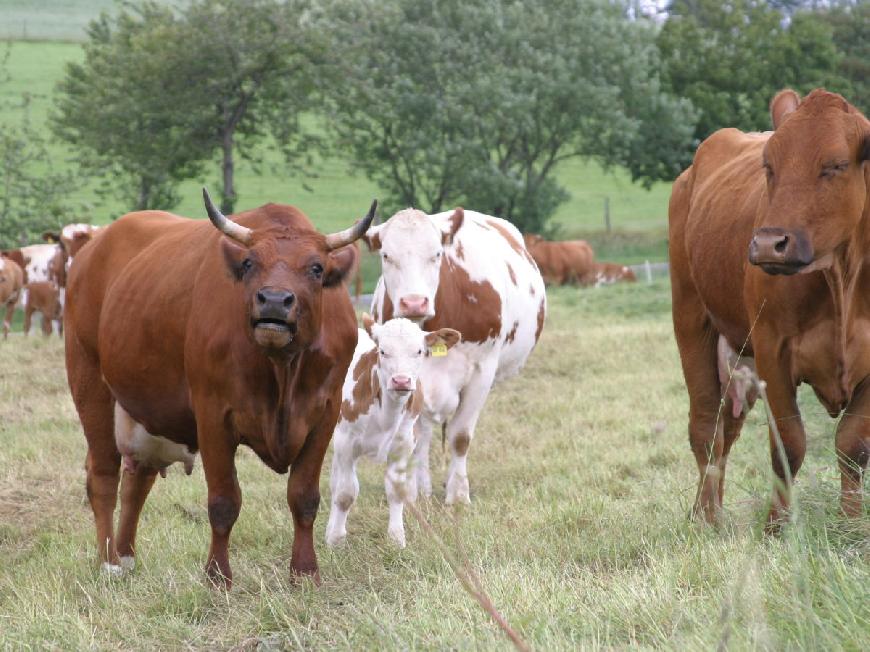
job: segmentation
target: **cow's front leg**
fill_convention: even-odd
[[[325,535],[327,544],[331,546],[339,545],[346,537],[346,523],[348,514],[359,492],[359,484],[356,472],[356,456],[354,452],[352,434],[340,430],[335,433],[332,465],[330,478],[331,498],[331,505],[329,519]]]
[[[766,393],[782,444],[781,451],[773,428],[769,427],[769,441],[773,470],[778,480],[774,486],[766,531],[771,534],[777,533],[788,517],[791,488],[788,484],[789,478],[793,481],[802,464],[806,449],[806,436],[796,399],[796,387],[787,370],[787,365],[778,360],[769,361],[760,353],[773,348],[754,342],[757,354],[758,375],[767,385]],[[783,462],[783,455],[788,468]]]
[[[324,457],[338,418],[337,401],[334,409],[330,409],[316,428],[309,433],[290,470],[287,489],[287,499],[294,523],[294,536],[291,559],[291,572],[298,576],[310,576],[319,586],[320,578],[314,547],[313,528],[320,501],[319,480]]]
[[[458,503],[470,504],[470,490],[467,472],[467,453],[474,434],[476,424],[492,386],[495,372],[495,364],[477,370],[472,376],[469,382],[462,391],[458,408],[448,424],[447,433],[451,457],[447,479],[445,501],[448,505]]]
[[[866,385],[862,385],[853,397],[838,426],[836,437],[836,448],[841,475],[841,508],[846,517],[860,517],[863,509],[863,477],[870,459],[870,390]]]
[[[388,533],[391,538],[400,548],[404,548],[406,544],[403,516],[404,503],[411,498],[409,494],[410,483],[409,464],[413,449],[413,436],[410,425],[404,434],[396,433],[388,455],[388,462],[384,480],[389,509]]]
[[[208,490],[208,514],[211,527],[211,542],[206,565],[206,573],[213,586],[231,588],[232,584],[232,573],[229,561],[228,547],[231,530],[240,513],[242,498],[234,461],[237,444],[221,427],[208,428],[205,421],[198,416],[197,423],[199,433],[201,457]]]
[[[418,490],[425,498],[432,497],[432,486],[430,468],[430,451],[433,429],[437,423],[421,414],[414,427],[415,431],[416,445],[414,451],[414,473],[416,478],[415,487],[415,497]]]

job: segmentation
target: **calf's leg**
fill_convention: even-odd
[[[348,433],[339,430],[335,433],[333,458],[330,477],[331,499],[331,508],[325,535],[327,545],[334,546],[342,542],[346,537],[346,523],[348,514],[359,493],[359,484],[356,472],[356,457],[353,450],[353,443]]]
[[[398,433],[395,437],[388,456],[388,463],[385,475],[385,489],[389,507],[389,513],[388,534],[400,548],[404,548],[406,544],[403,516],[404,502],[409,499],[409,463],[413,449],[413,436],[410,429],[403,434]]]

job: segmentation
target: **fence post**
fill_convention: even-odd
[[[652,270],[651,265],[649,260],[645,260],[645,269],[647,280],[648,283],[652,283]]]
[[[611,233],[611,226],[609,204],[609,196],[605,196],[604,201],[604,219],[606,232],[609,234]]]

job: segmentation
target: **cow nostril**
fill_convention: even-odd
[[[784,236],[774,244],[774,248],[777,253],[785,253],[789,240],[788,236]]]
[[[267,300],[267,299],[263,292],[259,290],[256,294],[256,299],[259,304],[265,304]]]
[[[290,293],[284,298],[283,303],[284,307],[288,308],[291,307],[295,300],[295,295],[291,293]]]

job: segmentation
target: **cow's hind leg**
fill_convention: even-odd
[[[99,558],[103,563],[103,569],[116,574],[121,571],[114,538],[113,517],[117,499],[120,464],[121,459],[115,443],[113,427],[113,399],[109,390],[103,381],[97,363],[81,346],[74,337],[68,337],[66,344],[67,372],[73,400],[80,418],[88,446],[86,462],[86,484],[87,494],[94,514]]]
[[[445,501],[448,505],[458,503],[470,504],[470,490],[467,472],[467,453],[474,435],[477,421],[491,389],[495,374],[495,364],[476,370],[469,382],[462,391],[458,408],[448,424],[447,433],[451,456],[446,486]]]
[[[689,396],[689,420],[688,429],[690,446],[696,460],[699,476],[698,488],[692,510],[693,517],[703,517],[708,523],[717,523],[721,507],[721,490],[724,480],[723,458],[725,438],[725,424],[718,371],[717,346],[719,336],[709,323],[705,310],[693,288],[684,288],[675,280],[673,287],[674,300],[673,309],[675,333]],[[732,434],[730,444],[737,437],[732,427]]]
[[[342,542],[346,537],[346,523],[348,514],[359,493],[359,484],[356,472],[356,461],[350,436],[346,433],[339,431],[335,433],[333,458],[330,477],[331,497],[331,507],[325,537],[328,545],[335,546]]]
[[[144,465],[140,465],[131,473],[125,473],[121,483],[121,509],[117,539],[117,548],[121,566],[126,569],[132,569],[135,564],[136,545],[135,541],[139,519],[145,501],[153,486],[157,476],[157,470]]]
[[[863,481],[870,457],[870,389],[863,385],[849,405],[845,414],[839,423],[836,436],[836,447],[841,475],[841,509],[847,517],[860,517],[863,509]]]

